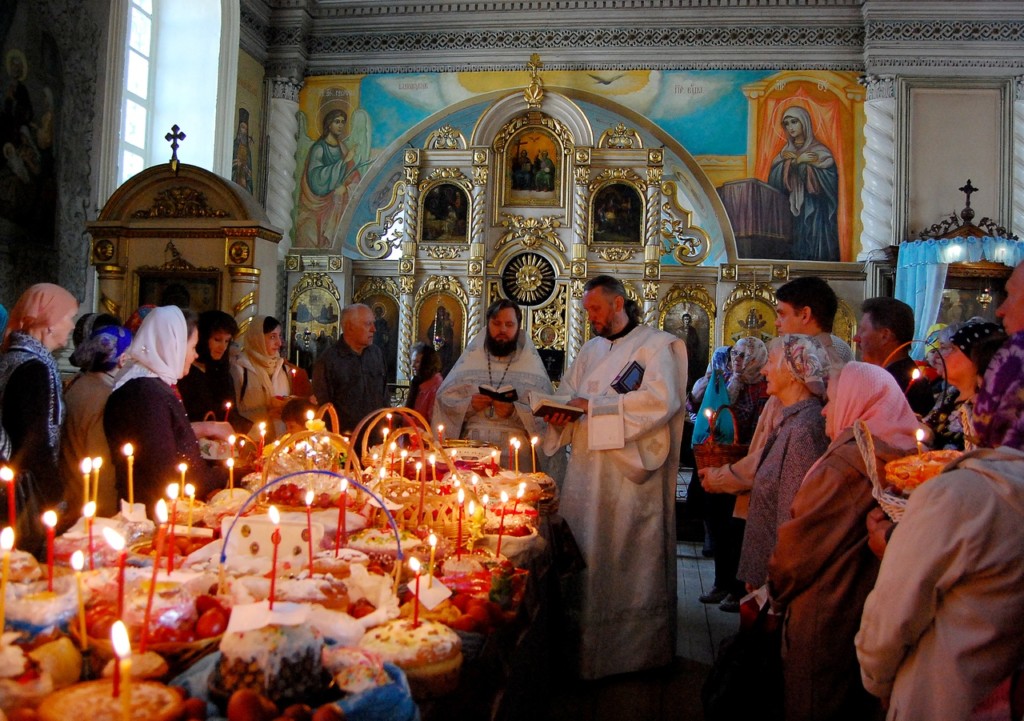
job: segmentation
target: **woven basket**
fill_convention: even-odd
[[[149,642],[146,650],[157,653],[167,662],[169,670],[166,678],[174,678],[202,658],[218,649],[223,634],[190,642]],[[109,660],[116,656],[110,638],[97,638],[89,637],[89,648],[92,654],[95,672],[99,673]],[[77,645],[82,643],[77,625],[72,625],[71,634]]]
[[[901,520],[908,501],[906,497],[895,494],[888,490],[879,475],[873,437],[863,420],[858,420],[854,425],[854,436],[862,457],[865,462],[866,470],[872,484],[872,496],[890,519],[897,524]]]
[[[693,446],[693,452],[698,468],[713,468],[736,462],[743,458],[747,453],[749,448],[748,444],[734,443],[720,443],[715,440],[717,423],[721,411],[728,409],[733,426],[733,438],[739,438],[739,433],[734,412],[729,405],[723,405],[713,412],[709,420],[709,435],[706,440]]]

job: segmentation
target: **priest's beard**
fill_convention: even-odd
[[[516,350],[520,331],[517,331],[516,335],[511,339],[507,341],[500,341],[495,339],[488,333],[485,339],[485,348],[490,355],[495,357],[502,358],[509,356]]]

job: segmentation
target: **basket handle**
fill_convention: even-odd
[[[878,473],[877,460],[873,438],[871,433],[863,419],[858,419],[853,426],[854,435],[858,448],[864,461],[868,477],[876,494],[880,493],[884,488]]]
[[[712,414],[709,420],[709,438],[714,439],[718,419],[720,414],[723,410],[727,410],[732,421],[733,429],[733,444],[739,443],[739,432],[734,410],[730,404],[722,404]]]

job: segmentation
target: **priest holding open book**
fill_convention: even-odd
[[[508,457],[509,440],[515,436],[529,450],[531,436],[544,434],[546,423],[532,414],[529,402],[531,394],[552,394],[552,385],[542,361],[533,343],[522,331],[522,310],[510,300],[500,299],[491,304],[486,311],[486,332],[475,337],[453,367],[438,390],[432,420],[433,425],[443,424],[447,437],[470,439],[491,443],[502,449],[501,463],[506,469],[514,466]],[[536,455],[539,467],[560,482],[560,474],[545,465],[540,453]],[[519,469],[526,471],[535,470],[522,464]]]
[[[685,409],[687,362],[685,343],[672,335],[640,324],[630,313],[624,284],[609,275],[593,277],[584,287],[583,303],[595,337],[584,345],[560,383],[559,394],[584,413],[573,421],[570,414],[555,410],[546,415],[549,425],[542,448],[548,454],[571,442],[572,450],[561,491],[560,511],[577,540],[588,567],[575,578],[579,601],[579,670],[581,677],[591,679],[667,665],[674,657],[676,616],[675,488]]]

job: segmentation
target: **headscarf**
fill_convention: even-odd
[[[132,340],[132,335],[127,329],[120,326],[106,326],[92,330],[86,340],[77,345],[73,354],[72,363],[86,372],[107,372],[117,367],[119,359],[128,349]]]
[[[772,346],[781,345],[783,361],[796,380],[806,387],[812,394],[820,398],[825,398],[826,385],[832,367],[827,352],[820,342],[812,336],[797,334],[786,334],[772,341]]]
[[[127,359],[132,362],[122,370],[114,384],[115,390],[134,378],[156,377],[172,387],[182,377],[189,337],[186,319],[178,306],[161,306],[153,309],[147,314],[126,353]]]
[[[767,346],[760,339],[748,336],[738,339],[732,350],[732,357],[743,356],[745,361],[742,371],[738,374],[734,373],[728,380],[730,403],[735,401],[744,385],[750,385],[763,382],[764,378],[761,372],[768,358]]]
[[[720,373],[723,379],[727,381],[731,375],[731,367],[730,363],[731,353],[731,346],[727,345],[723,345],[714,350],[711,361],[706,370],[705,375],[696,380],[690,394],[698,406],[701,401],[714,372],[716,371]]]
[[[58,285],[47,283],[39,283],[28,288],[21,296],[11,311],[0,350],[6,350],[10,344],[10,334],[18,331],[26,333],[42,328],[50,327],[78,308],[78,302],[71,293]]]
[[[1003,332],[1002,326],[981,318],[973,318],[960,325],[950,337],[950,343],[958,348],[966,356],[970,359],[972,349],[993,334]]]
[[[146,317],[156,306],[151,304],[141,305],[136,311],[135,310],[125,323],[125,327],[134,335],[136,335],[143,321]]]
[[[829,384],[826,411],[826,433],[833,442],[847,429],[851,428],[857,420],[863,420],[871,433],[895,448],[904,449],[914,449],[916,441],[915,433],[921,426],[894,377],[882,367],[862,362],[849,362]]]
[[[259,315],[252,318],[243,336],[243,353],[248,359],[254,369],[258,370],[262,369],[266,373],[256,373],[256,380],[261,387],[265,398],[271,398],[275,395],[272,379],[277,371],[282,367],[284,360],[280,355],[271,355],[267,347],[264,329],[266,321],[271,316]]]
[[[1010,337],[992,359],[984,376],[982,387],[975,400],[974,423],[980,446],[993,448],[1001,446],[1024,449],[1024,330]]]

